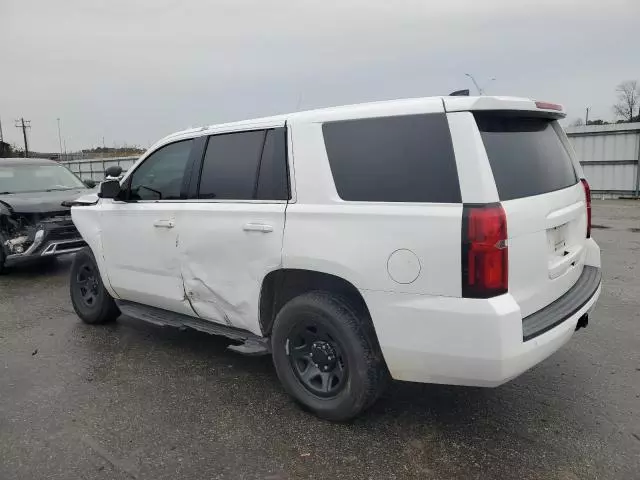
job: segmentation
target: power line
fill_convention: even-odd
[[[18,120],[15,120],[15,127],[17,128],[21,128],[22,130],[24,142],[24,157],[27,158],[29,157],[28,144],[26,130],[31,127],[30,122],[29,120],[25,121],[22,117]]]

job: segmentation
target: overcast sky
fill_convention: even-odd
[[[570,120],[584,115],[586,105],[592,108],[591,118],[611,119],[616,85],[626,79],[640,79],[640,51],[637,43],[640,14],[640,0],[332,0],[108,0],[0,0],[0,113],[5,141],[22,145],[21,134],[14,126],[14,118],[31,119],[30,144],[34,151],[58,151],[57,118],[61,118],[62,134],[70,150],[102,145],[138,144],[145,147],[164,135],[187,127],[288,112],[303,109],[384,99],[445,94],[457,89],[474,87],[463,74],[470,71],[489,94],[519,95],[564,103]]]

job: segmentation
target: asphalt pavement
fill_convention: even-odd
[[[116,324],[98,327],[81,324],[73,311],[68,294],[68,257],[53,265],[24,267],[0,278],[0,479],[272,479],[563,479],[640,479],[640,202],[605,201],[594,205],[594,236],[602,248],[604,283],[602,295],[587,329],[577,332],[569,344],[544,362],[504,386],[490,389],[395,383],[373,408],[350,424],[336,424],[321,421],[299,409],[282,391],[269,357],[244,357],[225,350],[227,340],[198,332],[156,327],[123,317]]]

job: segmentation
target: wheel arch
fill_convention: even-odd
[[[263,280],[260,292],[259,303],[259,317],[260,329],[263,336],[269,336],[276,316],[282,307],[292,298],[311,291],[325,291],[337,294],[347,299],[356,309],[370,320],[371,316],[365,300],[359,290],[349,281],[339,276],[315,270],[291,268],[283,268],[269,272]]]

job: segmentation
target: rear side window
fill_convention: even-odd
[[[454,154],[448,125],[445,114],[415,115],[352,120],[323,124],[323,133],[327,154],[338,194],[344,200],[359,201],[461,203],[461,198]]]
[[[206,199],[229,199],[242,200],[253,199],[260,159],[265,137],[265,131],[244,132],[216,135],[209,138],[203,163],[199,188],[199,198]]]
[[[209,137],[204,158],[200,177],[198,198],[205,199],[250,200],[284,200],[289,199],[286,160],[286,130],[282,128],[222,134]]]
[[[476,113],[475,118],[481,134],[493,173],[500,199],[509,200],[542,194],[568,187],[576,184],[578,180],[572,161],[554,127],[554,120],[537,117],[528,118],[497,113]]]
[[[271,130],[267,130],[260,166],[258,183],[257,187],[256,198],[260,200],[289,200],[289,189],[287,169],[286,142],[286,128],[278,128]]]

